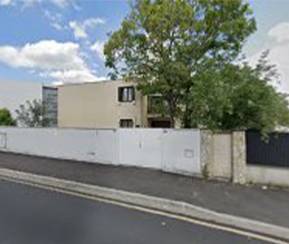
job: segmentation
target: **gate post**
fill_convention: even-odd
[[[201,164],[202,174],[204,178],[209,178],[211,174],[211,170],[214,159],[214,152],[213,135],[212,131],[206,130],[201,130]]]
[[[241,184],[245,184],[246,182],[246,143],[245,132],[243,131],[234,131],[232,134],[232,173],[233,183]]]

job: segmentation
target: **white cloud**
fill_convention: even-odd
[[[44,11],[44,16],[48,19],[50,24],[54,29],[59,30],[59,31],[64,29],[66,28],[62,22],[63,21],[62,19],[62,15],[59,13],[53,13],[47,10]]]
[[[80,54],[79,45],[71,42],[60,43],[53,40],[45,40],[35,43],[27,44],[22,47],[6,46],[0,46],[0,62],[15,68],[26,68],[32,70],[36,70],[42,74],[42,76],[46,76],[54,79],[57,81],[66,83],[69,82],[74,82],[93,81],[98,79],[90,69]]]
[[[14,4],[20,4],[24,6],[24,7],[28,7],[45,2],[48,2],[58,7],[63,8],[67,6],[72,5],[74,1],[72,0],[0,0],[0,6],[6,6]]]
[[[0,46],[0,61],[4,62],[13,67],[39,68],[48,69],[53,69],[56,67],[64,69],[71,68],[85,64],[78,54],[79,50],[79,45],[71,42],[61,43],[51,40],[45,40],[37,43],[30,44],[30,42],[24,46],[20,48],[9,46]]]
[[[289,41],[289,23],[287,22],[283,22],[278,24],[269,30],[268,35],[269,36],[279,43],[280,43],[284,42]]]
[[[81,82],[94,81],[98,79],[98,78],[93,75],[90,71],[89,69],[85,68],[84,69],[78,70],[72,70],[74,69],[67,70],[55,71],[50,73],[49,76],[56,79],[58,81],[60,81],[64,83],[77,82]]]
[[[51,22],[50,25],[55,29],[61,31],[59,30],[63,30],[64,27],[59,23],[57,22]]]
[[[284,92],[289,93],[289,36],[289,22],[283,22],[278,24],[269,30],[268,36],[274,40],[270,42],[269,41],[270,45],[265,45],[263,49],[249,58],[250,64],[255,65],[263,51],[268,50],[270,51],[268,58],[271,64],[275,64],[280,75],[280,84],[274,84],[278,90]]]
[[[50,0],[51,2],[52,3],[59,7],[63,7],[68,6],[71,2],[71,0]]]
[[[289,58],[288,60],[289,54],[289,42],[283,44],[274,46],[270,49],[269,60],[274,64],[275,64],[277,68],[280,75],[280,84],[278,84],[278,87],[281,91],[289,93]]]
[[[69,21],[69,26],[73,31],[75,38],[79,39],[82,38],[87,38],[87,34],[85,29],[75,21],[71,21],[70,23]]]
[[[34,4],[38,4],[42,2],[42,0],[21,0],[17,2],[16,0],[10,0],[13,1],[15,3],[20,3],[25,7],[30,7],[36,5]]]
[[[0,0],[0,6],[6,6],[11,4],[12,2],[12,0]]]
[[[57,85],[68,83],[78,82],[76,83],[83,82],[88,82],[105,80],[108,78],[104,77],[97,77],[90,73],[90,71],[86,70],[68,70],[64,71],[57,71],[50,73],[50,77],[55,78],[56,81],[53,83]]]
[[[98,25],[104,24],[105,22],[103,19],[99,18],[90,18],[83,21],[84,22],[71,21],[69,22],[69,26],[73,31],[74,35],[76,39],[86,39],[88,36],[87,31],[89,30],[87,29],[93,28]]]
[[[90,49],[95,52],[97,53],[95,54],[99,55],[97,56],[103,60],[105,59],[104,52],[104,45],[105,43],[100,41],[96,41],[93,45],[91,45]]]

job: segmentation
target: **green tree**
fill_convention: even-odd
[[[45,113],[45,107],[42,102],[43,101],[38,100],[34,100],[32,101],[28,101],[27,100],[25,104],[20,105],[19,109],[16,110],[17,117],[17,121],[20,126],[29,127],[45,127],[49,125],[49,119],[44,117]]]
[[[275,67],[269,64],[267,60],[268,53],[264,52],[255,68],[251,67],[245,61],[241,64],[227,64],[221,67],[213,66],[205,72],[201,74],[201,76],[195,84],[194,88],[189,96],[190,111],[193,111],[190,119],[192,127],[205,127],[214,130],[228,130],[247,129],[247,128],[260,130],[264,135],[279,126],[289,126],[289,115],[287,94],[278,93],[272,84],[278,77]]]
[[[0,125],[3,126],[15,126],[15,124],[16,124],[14,119],[13,119],[11,114],[9,110],[5,108],[1,109],[0,110]]]
[[[192,109],[190,96],[195,85],[210,66],[212,62],[220,64],[229,63],[237,57],[246,39],[256,28],[250,7],[247,1],[237,0],[232,1],[222,0],[139,0],[134,2],[130,13],[122,23],[120,29],[113,33],[105,46],[104,51],[106,58],[106,66],[112,68],[111,77],[115,78],[120,77],[136,81],[140,90],[145,95],[160,94],[164,100],[163,113],[169,114],[173,127],[176,118],[180,118],[185,128],[192,125]]]

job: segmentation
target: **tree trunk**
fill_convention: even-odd
[[[188,108],[186,104],[184,113],[183,115],[182,124],[184,128],[191,128],[191,120],[190,115],[191,117],[191,112]]]
[[[175,128],[175,121],[176,111],[176,107],[174,103],[173,104],[171,100],[167,100],[169,106],[169,110],[170,126],[171,128]]]
[[[171,128],[175,128],[175,118],[172,116],[170,116],[170,126]]]

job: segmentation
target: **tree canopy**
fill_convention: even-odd
[[[130,14],[123,21],[120,28],[111,35],[104,49],[106,60],[106,66],[113,70],[110,74],[113,79],[119,77],[137,82],[139,88],[144,95],[160,94],[164,102],[162,106],[163,114],[168,114],[173,126],[176,119],[181,121],[183,127],[204,127],[216,129],[229,129],[253,127],[262,128],[270,128],[281,121],[272,117],[272,110],[285,110],[286,101],[282,95],[278,94],[275,90],[263,76],[266,70],[273,68],[261,62],[258,68],[252,68],[248,65],[237,65],[233,63],[240,53],[248,36],[256,30],[256,25],[251,8],[247,1],[237,0],[232,1],[222,0],[138,0],[133,2]],[[274,106],[269,102],[274,100]]]
[[[190,102],[190,108],[193,112],[190,119],[192,127],[205,127],[214,130],[232,130],[255,129],[259,130],[265,134],[273,130],[279,126],[289,126],[289,115],[287,94],[278,93],[273,85],[278,76],[274,66],[270,65],[267,60],[266,52],[260,59],[256,67],[251,67],[248,63],[244,62],[240,64],[227,64],[219,69],[213,66],[205,72],[199,80],[195,82],[194,88],[189,96]]]
[[[13,119],[11,114],[9,110],[5,108],[1,108],[3,109],[0,109],[0,125],[3,126],[14,126],[16,124],[14,119]]]

